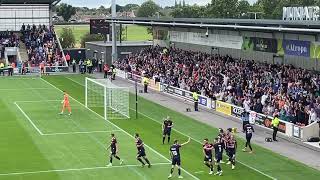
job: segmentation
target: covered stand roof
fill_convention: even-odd
[[[226,29],[252,30],[257,31],[269,31],[288,32],[317,34],[320,33],[320,21],[294,21],[274,20],[270,20],[260,19],[256,20],[252,19],[218,19],[210,18],[169,18],[165,19],[151,18],[107,18],[108,22],[113,22],[127,24],[152,25],[158,26],[177,27],[192,27]]]
[[[3,4],[7,4],[5,5],[10,4],[47,4],[54,5],[58,4],[61,0],[0,0],[0,5]]]

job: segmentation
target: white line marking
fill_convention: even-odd
[[[246,163],[241,162],[241,161],[238,160],[236,161],[243,165],[250,169],[251,169],[271,179],[276,180],[277,180],[277,179],[267,174],[266,174],[259,170],[246,164]],[[202,142],[192,137],[191,137],[188,135],[176,129],[172,129],[175,131],[184,136],[189,137],[190,137],[190,139],[194,140],[194,141],[199,143],[202,144]],[[150,119],[151,120],[160,124],[163,124],[153,118],[143,113],[139,112],[138,113]],[[134,111],[136,110],[132,108],[131,108],[130,109]]]
[[[70,132],[54,133],[45,133],[42,135],[47,136],[63,135],[69,135],[80,134],[84,134],[99,133],[105,133],[118,132],[122,130],[112,130],[110,131],[84,131],[74,132]]]
[[[250,169],[251,169],[271,179],[276,180],[277,180],[277,179],[259,170],[240,161],[236,161],[243,165]],[[200,143],[201,145],[202,143],[202,142],[194,138],[189,136],[182,132],[176,129],[172,129],[175,131],[179,133],[184,136],[189,137],[196,142]],[[138,113],[150,119],[151,120],[160,124],[163,124],[153,118],[143,113],[139,112]],[[84,85],[78,82],[74,81],[75,82],[82,86],[84,86]],[[136,110],[132,108],[131,108],[130,109],[134,111]]]
[[[38,132],[40,135],[44,135],[43,134],[40,130],[33,122],[30,118],[21,108],[15,101],[14,103],[17,107],[27,119]]]
[[[60,102],[63,100],[42,100],[36,101],[32,100],[34,101],[15,101],[15,103],[31,103],[44,102]]]
[[[79,168],[61,169],[46,170],[38,171],[32,171],[20,172],[4,173],[0,173],[0,176],[7,176],[20,175],[35,174],[44,173],[61,172],[78,171],[90,170],[105,169],[119,168],[134,167],[139,167],[142,165],[123,165],[121,166],[115,166],[109,167],[103,166],[91,167],[83,168]],[[154,163],[153,166],[168,165],[171,163]]]
[[[134,136],[133,136],[129,133],[125,131],[116,125],[111,122],[107,120],[102,116],[96,112],[89,108],[85,107],[85,105],[77,100],[71,96],[69,94],[69,97],[73,99],[77,102],[82,105],[87,109],[93,113],[100,117],[107,122],[116,127],[129,136],[134,139],[135,139]],[[171,162],[170,160],[155,150],[149,146],[145,144],[146,148],[147,147],[155,153],[161,157],[165,159],[169,162]],[[197,180],[201,180],[200,179],[190,173],[183,168],[181,168],[185,173],[189,175],[193,178]],[[64,92],[49,82],[41,78],[39,78],[54,88],[60,91],[60,92]],[[82,86],[83,86],[82,84],[78,83],[79,84]]]
[[[33,90],[48,90],[52,88],[28,88],[14,89],[9,89],[11,88],[7,89],[4,89],[0,88],[0,91],[18,91]]]

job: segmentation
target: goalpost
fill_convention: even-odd
[[[117,86],[107,79],[97,79],[85,78],[85,106],[92,109],[101,110],[103,109],[105,119],[121,119],[130,118],[129,111],[129,87],[121,87]]]

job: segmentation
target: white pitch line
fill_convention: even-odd
[[[69,97],[73,99],[77,102],[93,113],[100,117],[107,122],[116,127],[120,130],[126,134],[130,137],[134,139],[135,139],[134,136],[124,130],[118,126],[111,122],[105,119],[104,118],[104,117],[99,114],[91,109],[87,107],[82,103],[77,100],[71,96]],[[171,162],[168,158],[164,156],[149,146],[145,144],[146,148],[147,147],[155,153],[169,162]],[[187,171],[183,168],[181,168],[184,172],[193,178],[197,180],[201,180],[189,172]],[[61,92],[63,92],[63,91],[55,86],[49,82],[41,78],[39,78],[54,88]],[[77,82],[79,84],[82,86],[85,86],[81,84]]]
[[[251,166],[247,164],[240,161],[236,161],[243,165],[250,169],[251,169],[271,179],[276,180],[278,179],[276,178],[271,176]],[[180,131],[175,129],[172,129],[175,131],[179,133],[184,136],[189,137],[196,142],[200,143],[201,145],[202,143],[202,142],[192,137],[191,137]],[[138,113],[160,124],[163,124],[153,118],[143,113],[139,112]],[[85,86],[79,83],[79,82],[73,81],[75,82],[82,86]],[[134,111],[136,110],[132,108],[131,108],[130,109]]]
[[[99,133],[107,133],[118,132],[122,130],[112,130],[110,131],[87,131],[71,132],[55,133],[45,133],[42,135],[47,136],[63,135],[69,135],[80,134],[84,134]]]
[[[23,111],[19,105],[15,102],[16,103],[14,103],[17,107],[27,119],[37,131],[40,135],[44,135],[43,134],[40,130],[33,122],[27,114]]]
[[[277,179],[257,169],[248,165],[247,164],[237,160],[237,162],[247,167],[248,168],[253,170],[271,179],[276,180],[277,180]],[[202,142],[182,132],[176,129],[172,129],[175,131],[184,136],[188,137],[196,142],[197,142],[201,144],[202,144]],[[163,124],[153,118],[143,113],[139,112],[138,113],[150,119],[151,120],[160,124]],[[135,109],[131,108],[130,109],[134,111],[135,111]]]
[[[6,89],[0,88],[0,91],[18,91],[33,90],[47,90],[51,88],[28,88],[14,89],[9,89],[11,88]]]
[[[4,173],[0,173],[0,176],[7,176],[22,175],[35,174],[44,173],[61,172],[79,171],[90,170],[107,169],[118,168],[135,167],[139,167],[142,165],[122,165],[120,166],[114,166],[110,167],[104,166],[91,167],[83,168],[79,168],[61,169],[46,170],[36,171],[32,171],[18,172]],[[153,166],[166,165],[171,164],[169,163],[154,163]]]
[[[15,101],[15,103],[31,103],[44,102],[61,102],[61,100],[41,100],[37,101],[33,100],[31,101]]]

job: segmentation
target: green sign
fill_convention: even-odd
[[[311,42],[310,55],[311,53],[311,58],[316,59],[320,59],[320,42],[313,42],[312,44]]]

